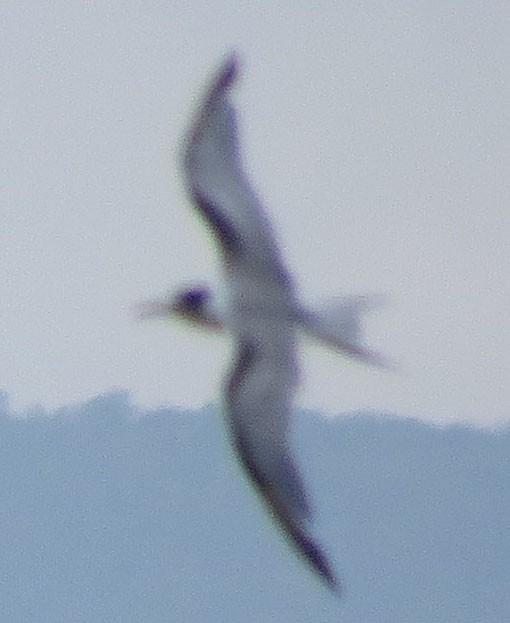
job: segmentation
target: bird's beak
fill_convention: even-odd
[[[143,320],[159,318],[167,318],[175,314],[175,305],[168,299],[150,299],[137,304],[136,304],[134,309],[137,320]]]

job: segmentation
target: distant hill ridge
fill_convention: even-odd
[[[225,622],[307,621],[447,623],[503,623],[510,618],[510,430],[492,432],[459,426],[439,428],[412,420],[366,414],[326,418],[310,412],[298,412],[293,442],[317,510],[317,531],[332,556],[346,587],[341,600],[331,597],[284,544],[241,474],[231,452],[222,418],[213,406],[191,413],[170,408],[143,413],[131,403],[129,394],[120,391],[50,413],[34,407],[22,417],[9,411],[7,396],[0,393],[0,620],[50,622],[208,622],[219,616]]]

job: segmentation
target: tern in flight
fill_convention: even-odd
[[[335,591],[339,591],[340,585],[330,561],[312,534],[311,527],[312,512],[309,498],[289,447],[289,425],[292,413],[292,402],[298,380],[296,342],[298,330],[302,330],[343,354],[373,365],[385,365],[384,360],[361,343],[361,316],[373,301],[366,297],[335,299],[328,309],[318,312],[306,309],[298,302],[292,280],[283,261],[265,211],[244,173],[239,147],[235,109],[231,101],[231,90],[239,75],[239,61],[233,54],[220,67],[207,90],[185,139],[184,170],[187,188],[192,204],[205,221],[220,253],[226,289],[226,302],[223,306],[207,286],[189,287],[172,297],[146,302],[142,307],[142,316],[180,316],[211,329],[230,332],[236,351],[224,385],[224,408],[233,444],[242,465],[274,517],[297,550],[323,580]]]

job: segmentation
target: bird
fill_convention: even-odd
[[[396,368],[395,363],[388,357],[366,346],[363,342],[363,322],[365,314],[385,304],[388,297],[380,293],[344,296],[339,295],[318,302],[311,306],[301,305],[295,309],[294,320],[297,329],[302,334],[318,341],[323,346],[355,361],[386,370]],[[187,286],[163,297],[146,300],[137,305],[137,316],[141,319],[160,318],[177,318],[196,327],[220,333],[228,333],[230,324],[230,317],[227,301],[216,292],[207,284],[200,283]]]
[[[328,312],[308,308],[300,303],[292,277],[284,261],[273,230],[261,201],[246,175],[241,154],[236,110],[232,98],[232,91],[240,76],[240,59],[236,52],[227,55],[213,76],[199,104],[185,137],[182,159],[185,182],[191,204],[205,223],[219,254],[225,292],[223,302],[207,284],[188,286],[175,294],[143,303],[140,312],[142,317],[180,317],[212,331],[230,333],[234,352],[223,386],[223,408],[233,447],[246,473],[275,520],[297,552],[317,575],[336,593],[340,593],[341,584],[330,558],[313,533],[313,508],[303,478],[291,449],[290,436],[294,396],[299,380],[297,345],[298,332],[304,332],[344,355],[372,365],[386,366],[385,359],[365,346],[361,339],[362,315],[379,302],[370,297],[340,297],[333,300]]]

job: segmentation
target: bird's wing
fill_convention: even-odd
[[[219,244],[223,258],[228,259],[234,254],[243,254],[243,263],[251,264],[251,269],[267,277],[287,278],[272,229],[259,200],[245,176],[239,146],[236,112],[230,100],[230,92],[238,77],[239,71],[239,61],[235,55],[231,55],[224,62],[214,77],[198,109],[184,143],[184,170],[187,186],[194,205],[206,220]]]
[[[212,229],[224,261],[229,311],[229,328],[234,338],[238,352],[225,389],[225,409],[235,448],[244,467],[265,501],[297,549],[332,587],[337,586],[333,572],[326,557],[310,535],[308,526],[311,513],[304,486],[288,447],[288,431],[293,395],[297,381],[295,304],[292,284],[284,266],[269,223],[262,208],[243,171],[239,150],[235,111],[230,100],[230,90],[238,74],[238,61],[233,55],[223,64],[206,93],[186,141],[184,162],[186,178],[192,201]]]
[[[275,322],[263,335],[247,334],[238,343],[237,357],[227,383],[226,396],[226,411],[235,449],[246,471],[274,517],[298,552],[334,591],[339,591],[339,583],[327,556],[313,537],[310,530],[311,508],[303,482],[295,464],[288,445],[288,422],[295,377],[293,366],[293,335],[284,329],[288,323]]]

